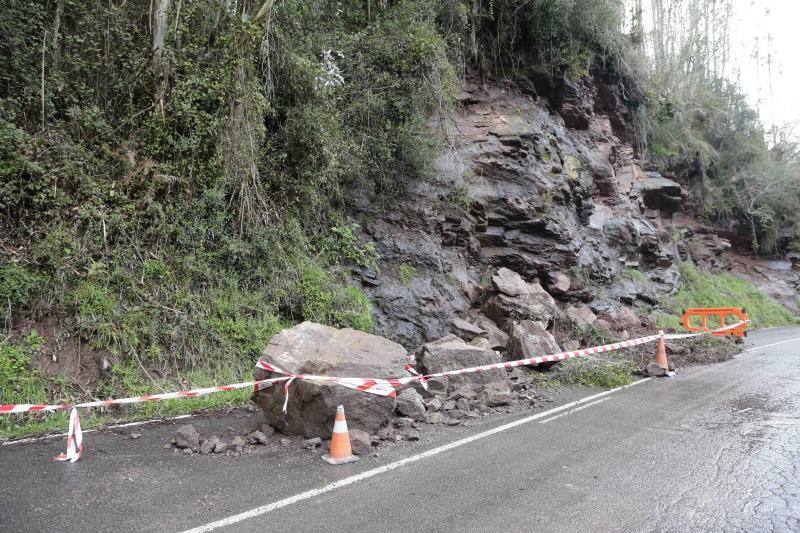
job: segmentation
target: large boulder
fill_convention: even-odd
[[[585,328],[593,326],[597,320],[597,316],[586,306],[574,307],[570,306],[566,308],[565,312],[568,318],[576,325],[581,328]]]
[[[558,271],[548,273],[548,287],[551,293],[559,295],[564,295],[571,289],[571,279],[566,273]]]
[[[305,322],[274,335],[261,355],[262,360],[286,371],[296,373],[350,377],[379,378],[399,375],[408,360],[405,349],[398,344],[384,338],[353,329],[339,329],[311,322]],[[395,406],[395,399],[362,392],[331,383],[319,383],[296,380],[290,386],[287,414],[283,414],[284,388],[282,383],[254,393],[253,399],[262,408],[269,423],[283,433],[302,435],[308,438],[328,436],[331,432],[337,405],[344,405],[348,423],[373,434],[391,417]],[[279,376],[257,368],[255,374],[257,380]]]
[[[492,276],[492,287],[498,292],[513,297],[529,293],[531,289],[519,274],[505,267],[499,269],[496,274]]]
[[[606,313],[603,317],[613,331],[619,331],[637,329],[641,327],[641,321],[634,311],[629,307],[625,306],[621,306],[616,309]]]
[[[524,359],[559,353],[561,350],[552,334],[547,331],[543,323],[529,320],[523,320],[519,321],[513,321],[509,329],[509,340],[506,353],[506,359],[511,360]]]
[[[683,196],[680,184],[662,176],[658,173],[654,172],[648,172],[645,178],[640,181],[640,186],[645,206],[651,209],[656,209],[670,213],[680,210],[683,203]]]
[[[485,338],[490,348],[496,350],[501,350],[505,349],[508,339],[508,335],[499,328],[496,323],[481,313],[477,310],[472,310],[469,315],[470,321],[481,329],[484,333],[480,337]]]
[[[475,337],[483,336],[487,333],[482,328],[466,320],[454,316],[450,323],[450,326],[452,333],[467,341],[472,341]]]
[[[458,337],[451,335],[423,345],[418,352],[417,361],[426,373],[436,373],[463,368],[473,367],[504,362],[501,356],[495,351],[468,344]],[[510,386],[510,382],[505,369],[487,371],[460,375],[450,375],[448,381],[450,390],[458,389],[461,385],[470,385],[478,387],[494,384],[501,388]]]
[[[549,322],[555,314],[556,304],[554,299],[543,289],[539,283],[529,283],[524,281],[520,275],[506,268],[501,268],[492,279],[495,288],[497,292],[484,303],[482,310],[484,314],[498,324],[504,324],[507,319],[528,319]]]

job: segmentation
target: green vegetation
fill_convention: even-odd
[[[0,395],[1,403],[33,403],[44,402],[48,400],[51,383],[40,370],[31,370],[31,361],[33,354],[45,344],[44,339],[34,331],[17,343],[6,340],[0,341]],[[7,433],[14,423],[8,416],[0,417],[0,434]],[[53,387],[57,386],[58,380],[53,382]]]
[[[685,263],[681,268],[682,282],[680,290],[673,299],[673,314],[657,313],[653,315],[658,327],[680,327],[679,316],[684,308],[699,307],[744,307],[751,321],[751,326],[756,328],[796,324],[798,319],[789,310],[763,293],[748,281],[723,273],[709,273]]]
[[[737,67],[731,64],[732,26],[737,5],[730,0],[675,0],[671,2],[634,0],[632,12],[630,42],[648,62],[648,68],[641,68],[638,77],[644,80],[644,105],[639,115],[644,139],[639,149],[649,152],[655,162],[686,180],[703,216],[712,221],[735,222],[742,234],[750,235],[753,250],[766,253],[800,250],[800,227],[794,214],[800,205],[800,145],[791,131],[779,128],[765,131],[757,111],[750,105],[741,85],[730,73]],[[762,63],[771,79],[774,58],[769,35],[756,36],[755,61]],[[643,21],[645,11],[651,20]]]
[[[562,362],[554,372],[554,379],[561,383],[608,388],[613,388],[629,384],[632,380],[632,376],[638,369],[636,364],[628,360],[617,360],[601,357],[591,359],[575,358]]]
[[[455,188],[449,195],[447,199],[450,204],[455,206],[463,213],[469,213],[470,209],[475,201],[475,198],[471,195],[469,187],[465,184],[463,184]]]
[[[349,281],[352,266],[379,269],[378,251],[343,214],[345,191],[363,188],[387,203],[410,180],[427,179],[439,139],[424,123],[431,114],[445,114],[457,93],[457,36],[442,31],[446,4],[410,1],[375,7],[369,14],[361,2],[295,1],[235,4],[213,0],[171,5],[163,22],[152,15],[155,3],[138,0],[110,5],[87,1],[39,3],[9,2],[0,24],[0,224],[5,229],[0,250],[0,323],[8,337],[3,350],[22,351],[16,319],[58,316],[72,339],[108,357],[112,367],[86,391],[67,380],[59,389],[37,385],[37,395],[22,395],[3,388],[0,402],[68,400],[125,395],[247,379],[254,360],[271,335],[289,323],[305,319],[367,330],[373,329],[372,309],[363,292]],[[14,368],[30,370],[35,354],[27,349],[25,358],[14,356]],[[134,409],[138,414],[175,409],[167,403]],[[153,35],[163,31],[164,41],[153,51]],[[214,405],[217,397],[195,400],[200,405]]]
[[[32,272],[20,265],[13,263],[9,263],[0,267],[0,320],[9,319],[14,311],[34,299],[43,290],[45,283],[45,276]]]
[[[398,276],[400,280],[403,284],[407,285],[413,280],[417,273],[416,268],[411,265],[405,264],[401,264],[398,268]]]
[[[645,275],[642,271],[637,268],[626,268],[623,275],[629,279],[635,282],[640,283],[647,281],[647,279]]]

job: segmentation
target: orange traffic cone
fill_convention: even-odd
[[[336,465],[356,462],[359,458],[352,453],[348,430],[345,418],[344,409],[341,404],[337,409],[336,415],[330,447],[330,454],[323,455],[322,459],[331,464]]]
[[[663,331],[659,331],[659,335],[661,335],[658,340],[657,349],[655,357],[655,363],[660,367],[669,372],[669,367],[665,347],[664,335]]]

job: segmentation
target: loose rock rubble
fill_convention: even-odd
[[[245,436],[239,435],[232,435],[226,436],[213,435],[203,438],[193,425],[187,424],[177,429],[174,433],[170,443],[164,446],[168,449],[173,449],[175,453],[182,453],[188,455],[198,454],[202,455],[223,454],[229,455],[244,453],[247,449],[259,446],[264,447],[275,443],[271,438],[275,435],[275,430],[267,424],[263,424],[257,429],[250,432]],[[232,433],[233,429],[228,427],[227,432]]]

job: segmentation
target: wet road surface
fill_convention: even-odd
[[[0,531],[181,531],[189,529],[231,531],[443,531],[800,531],[800,327],[751,332],[747,353],[727,363],[682,370],[672,379],[649,380],[634,387],[595,397],[598,391],[580,391],[562,394],[562,403],[577,399],[583,403],[557,410],[558,403],[527,413],[490,417],[466,428],[427,428],[420,443],[393,446],[352,466],[329,467],[314,454],[285,449],[237,457],[175,456],[163,448],[175,424],[136,429],[143,437],[130,441],[128,432],[87,434],[87,456],[74,465],[48,461],[64,447],[62,439],[0,447]],[[192,421],[203,432],[232,426],[255,427],[259,416],[248,418],[217,417]]]

